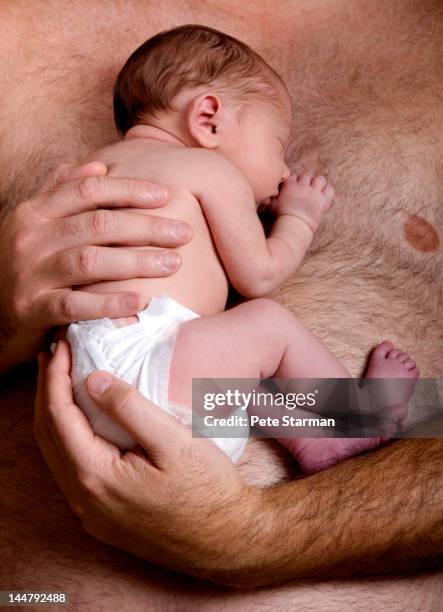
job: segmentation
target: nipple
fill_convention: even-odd
[[[440,243],[438,234],[432,225],[422,217],[417,215],[410,215],[404,225],[404,235],[407,241],[415,250],[426,253],[435,252],[438,248]]]

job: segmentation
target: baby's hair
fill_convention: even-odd
[[[117,78],[114,93],[114,115],[117,128],[123,135],[134,125],[148,121],[156,117],[159,113],[172,110],[174,98],[185,88],[206,85],[212,85],[221,91],[226,90],[240,100],[255,97],[261,100],[281,101],[282,90],[287,91],[281,77],[256,53],[244,43],[224,33],[208,27],[197,25],[185,25],[158,34],[144,42],[128,59]]]

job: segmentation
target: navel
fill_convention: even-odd
[[[417,215],[410,215],[404,225],[404,234],[406,239],[411,246],[418,251],[428,253],[436,251],[438,248],[440,243],[438,234],[432,225],[423,218]]]

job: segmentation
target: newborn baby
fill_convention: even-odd
[[[72,376],[76,400],[88,416],[94,431],[126,450],[136,444],[130,436],[96,408],[85,389],[85,378],[96,369],[111,371],[139,389],[147,398],[189,425],[192,402],[192,378],[347,378],[351,375],[315,336],[287,311],[271,300],[253,299],[225,312],[229,283],[246,298],[257,298],[270,292],[296,271],[309,247],[314,234],[333,201],[334,191],[323,176],[314,176],[309,172],[291,176],[285,161],[285,150],[291,134],[291,102],[287,89],[278,74],[248,46],[223,33],[201,26],[184,26],[154,36],[135,51],[118,75],[114,98],[115,120],[124,139],[93,154],[92,159],[104,162],[110,175],[146,179],[167,186],[170,198],[165,208],[148,212],[185,221],[193,227],[193,239],[181,249],[182,267],[173,277],[151,279],[139,278],[88,286],[91,291],[131,290],[143,294],[148,305],[136,318],[90,321],[70,325],[67,334],[72,350]],[[304,472],[312,472],[381,443],[382,439],[293,439],[280,440],[296,456]],[[409,390],[393,400],[398,407],[396,421],[402,420],[419,371],[410,357],[385,341],[373,351],[366,376],[411,379]],[[216,443],[235,461],[240,457],[246,443],[245,439],[216,439]],[[257,210],[268,206],[276,220],[266,238]]]

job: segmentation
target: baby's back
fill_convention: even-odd
[[[86,290],[97,292],[120,291],[137,291],[147,299],[151,297],[166,294],[199,314],[212,314],[224,310],[228,289],[228,283],[223,267],[215,250],[209,229],[197,198],[193,195],[194,187],[198,182],[211,180],[205,168],[205,151],[143,138],[137,138],[118,142],[94,153],[91,159],[103,161],[108,167],[108,174],[112,176],[138,178],[163,185],[168,189],[169,199],[165,206],[150,210],[130,209],[132,213],[165,217],[187,222],[193,228],[193,237],[188,244],[178,249],[182,259],[181,269],[173,276],[162,278],[143,278],[112,282],[103,282],[87,286]],[[147,248],[153,249],[147,241]],[[146,247],[135,247],[141,249]]]

